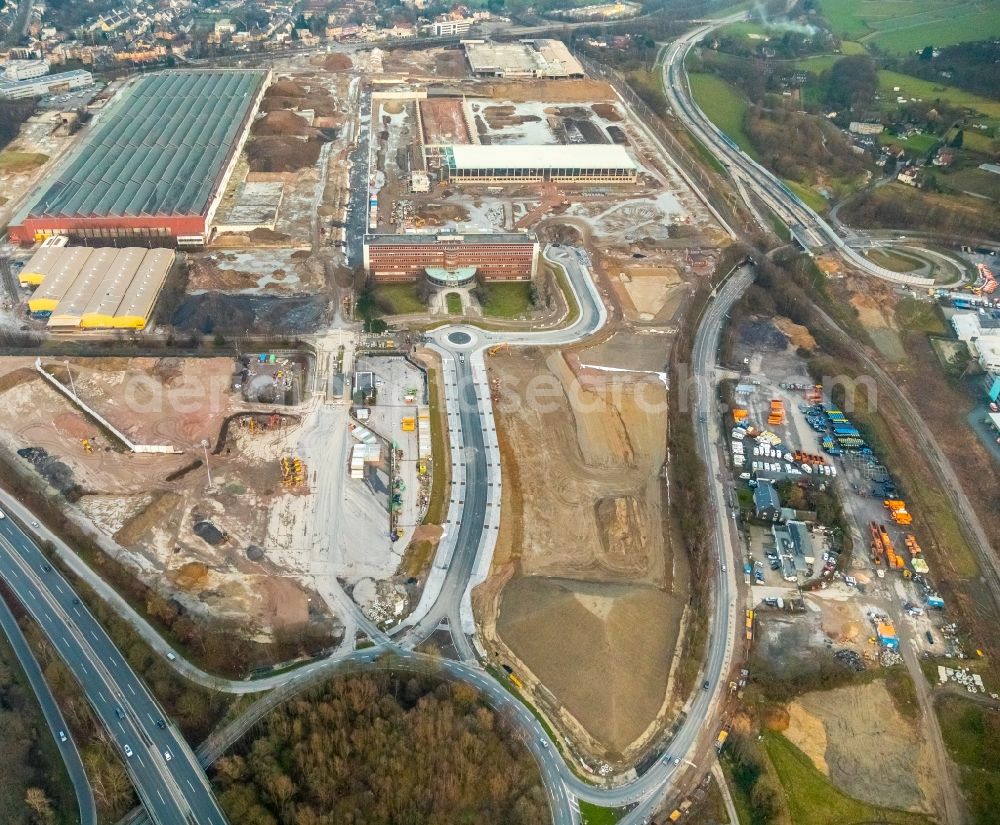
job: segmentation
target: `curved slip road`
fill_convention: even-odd
[[[67,772],[73,785],[79,810],[79,822],[83,825],[97,825],[96,804],[76,743],[68,733],[69,729],[42,673],[41,668],[6,601],[0,597],[0,627],[5,632],[38,701],[47,724],[66,767]],[[66,737],[65,741],[61,741],[60,733]]]

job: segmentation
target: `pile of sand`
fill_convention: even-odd
[[[254,135],[286,135],[305,136],[309,131],[307,122],[304,118],[292,111],[283,109],[270,112],[256,122],[252,130]]]

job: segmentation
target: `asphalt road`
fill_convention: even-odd
[[[787,224],[794,238],[807,250],[817,250],[832,247],[851,265],[872,276],[886,281],[922,286],[933,286],[934,280],[895,272],[875,264],[848,244],[833,228],[801,200],[780,180],[767,169],[754,161],[714,124],[695,103],[691,95],[684,61],[691,48],[713,29],[747,18],[747,12],[741,12],[702,25],[682,36],[665,48],[663,70],[665,94],[673,111],[695,137],[705,145],[723,164],[741,193],[752,192]],[[749,208],[766,231],[771,227],[758,213],[752,201],[747,197]],[[859,233],[853,233],[856,244],[864,239]]]
[[[97,825],[97,817],[95,801],[79,752],[62,715],[58,705],[45,680],[40,667],[14,616],[4,599],[0,599],[0,627],[5,632],[38,701],[44,717],[65,765],[76,795],[81,825]]]
[[[0,574],[38,623],[77,680],[100,722],[106,727],[122,753],[123,761],[148,812],[157,825],[223,825],[226,821],[192,752],[174,726],[167,722],[162,729],[155,722],[165,719],[164,713],[94,617],[86,609],[62,575],[49,565],[39,548],[8,518],[0,519]],[[126,745],[133,753],[127,757]]]

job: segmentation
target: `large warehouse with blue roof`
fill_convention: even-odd
[[[212,220],[270,79],[270,72],[234,70],[178,70],[147,75],[129,86],[104,112],[67,161],[60,165],[25,210],[12,221],[8,237],[25,245],[57,233],[104,243],[147,244],[199,246],[207,242]]]

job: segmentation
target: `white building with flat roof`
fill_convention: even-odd
[[[572,144],[568,145],[455,145],[443,148],[441,154],[441,173],[452,182],[486,183],[497,182],[549,181],[572,183],[632,183],[637,180],[638,167],[624,147],[610,144]]]
[[[93,77],[91,72],[83,70],[75,70],[56,74],[50,74],[18,81],[0,80],[0,98],[11,100],[42,96],[55,93],[61,93],[93,85]]]
[[[14,59],[6,62],[3,67],[3,80],[14,82],[33,79],[47,74],[49,70],[49,63],[44,60],[33,59],[29,60]]]

